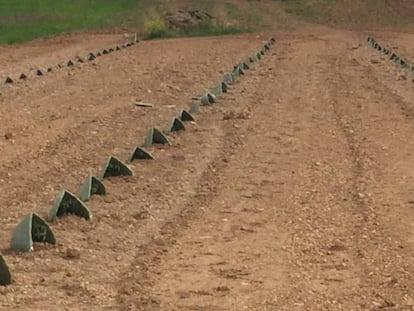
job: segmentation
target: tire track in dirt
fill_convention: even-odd
[[[242,152],[235,155],[219,180],[220,190],[210,204],[209,213],[202,218],[196,220],[181,232],[164,254],[157,253],[157,260],[150,265],[149,274],[150,297],[157,302],[154,309],[183,310],[289,310],[305,307],[317,309],[324,307],[335,308],[354,295],[360,269],[346,236],[355,217],[343,206],[334,206],[345,198],[349,199],[348,186],[353,175],[346,172],[352,161],[344,138],[337,134],[333,108],[327,109],[322,103],[330,102],[330,89],[321,92],[319,81],[331,81],[334,75],[325,76],[330,63],[324,62],[326,54],[332,48],[323,40],[278,41],[275,52],[261,63],[256,73],[241,83],[241,92],[235,96],[235,102],[224,101],[225,109],[251,109],[250,120],[235,122],[246,142]],[[342,163],[335,163],[338,156],[345,157]],[[342,300],[336,301],[337,295],[341,295]],[[314,140],[317,134],[321,141]]]
[[[161,227],[158,234],[154,235],[147,243],[141,246],[139,250],[135,255],[135,259],[127,269],[121,274],[128,276],[120,281],[117,300],[123,309],[132,309],[147,310],[159,308],[159,301],[147,289],[151,282],[148,276],[154,266],[158,263],[161,256],[168,251],[168,247],[173,244],[178,235],[183,229],[188,227],[192,220],[203,216],[204,213],[208,213],[208,206],[210,202],[214,197],[217,191],[218,186],[217,182],[222,172],[226,168],[229,157],[241,150],[242,143],[236,129],[217,128],[215,125],[217,121],[217,112],[214,117],[210,116],[203,122],[205,126],[209,126],[208,131],[214,131],[220,133],[218,139],[217,153],[209,162],[206,168],[201,175],[193,196],[187,198],[181,203],[182,207],[179,213],[169,218]]]
[[[250,94],[242,80],[248,79],[253,72],[260,72],[254,66],[240,82],[232,86],[235,94],[229,94],[209,111],[210,123],[215,124],[215,128],[222,128],[221,144],[218,155],[209,166],[210,169],[203,174],[195,197],[189,199],[183,213],[166,223],[162,230],[159,238],[152,241],[136,254],[136,260],[127,271],[137,270],[121,288],[119,299],[123,304],[125,309],[155,310],[164,309],[185,308],[179,305],[167,305],[162,304],[163,297],[160,297],[149,289],[155,283],[152,278],[159,265],[163,260],[164,255],[170,253],[171,247],[175,258],[175,243],[188,233],[187,229],[193,231],[193,222],[209,220],[210,214],[215,212],[210,206],[212,202],[216,200],[217,194],[224,185],[222,179],[234,159],[238,159],[238,154],[245,152],[246,145],[244,141],[245,135],[240,133],[240,123],[236,121],[250,118],[250,108],[245,109],[245,102],[239,103],[239,90],[240,86],[245,97],[256,100],[258,104],[263,104],[263,95],[258,91]],[[196,295],[218,298],[224,295],[228,288],[218,286],[214,295],[206,291],[200,291],[194,290],[191,295]],[[216,273],[227,277],[237,279],[245,273],[240,270],[231,268],[225,271],[217,269]],[[202,310],[221,310],[216,302],[209,306],[202,306]],[[220,215],[231,216],[235,213],[230,208],[225,211],[221,211]],[[242,232],[253,232],[254,230],[248,226],[237,228]],[[202,255],[216,257],[213,253],[206,251]],[[253,223],[249,226],[261,226],[261,222]],[[260,209],[253,210],[253,214],[260,213]],[[204,237],[207,239],[216,238],[217,232],[214,237]],[[133,288],[129,285],[134,283],[138,283]],[[217,267],[227,263],[219,263]],[[269,184],[266,180],[263,184]],[[189,294],[183,291],[183,295]]]
[[[401,202],[404,197],[392,190],[390,194],[387,184],[394,186],[399,177],[392,172],[394,164],[399,161],[408,162],[404,158],[407,151],[412,149],[411,143],[405,142],[406,135],[414,130],[413,126],[410,122],[412,116],[406,112],[412,110],[411,106],[390,87],[385,85],[373,72],[372,67],[365,65],[353,66],[345,65],[354,61],[350,55],[344,55],[338,59],[335,64],[338,80],[342,92],[350,95],[354,98],[353,102],[337,102],[335,106],[339,124],[348,138],[348,142],[353,154],[355,165],[355,183],[356,213],[360,213],[363,222],[355,242],[365,271],[363,289],[370,289],[370,293],[365,293],[366,297],[370,297],[370,303],[367,307],[374,309],[388,308],[398,310],[411,310],[414,304],[413,291],[409,289],[414,282],[412,278],[413,264],[405,260],[413,250],[412,224],[413,216]],[[385,132],[393,132],[392,137],[401,141],[404,152],[399,149],[397,153],[388,152],[389,138]],[[389,205],[394,205],[394,211],[390,212]],[[362,74],[369,79],[359,79]],[[390,203],[390,199],[395,202],[400,202],[396,204]],[[404,169],[411,169],[410,165]]]

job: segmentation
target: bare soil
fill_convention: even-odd
[[[235,36],[147,41],[87,63],[0,88],[0,193],[1,223],[0,246],[13,274],[13,285],[0,288],[0,310],[414,310],[414,171],[411,157],[414,153],[414,128],[413,83],[409,74],[399,70],[387,59],[364,44],[364,34],[312,26],[302,30],[272,33],[278,41],[261,61],[252,65],[215,104],[196,115],[196,122],[187,124],[187,130],[170,136],[173,146],[151,148],[156,160],[131,162],[135,177],[105,179],[108,195],[94,197],[87,204],[95,217],[90,222],[71,216],[61,218],[51,224],[58,242],[55,246],[36,244],[32,253],[18,254],[8,250],[11,232],[22,217],[32,210],[45,216],[59,190],[64,188],[76,193],[87,175],[96,174],[109,154],[126,160],[133,147],[142,143],[149,126],[163,127],[180,109],[188,107],[192,96],[217,83],[231,66],[258,49],[266,36],[244,35]],[[110,43],[122,41],[122,36],[104,35],[96,39],[78,34],[75,45],[56,39],[1,49],[0,65],[6,69],[23,68],[46,63]],[[378,32],[373,35],[384,45],[398,45],[401,52],[414,55],[412,35]],[[153,108],[136,107],[135,101],[155,103]],[[13,58],[13,67],[8,61],[14,55],[27,55],[27,59]],[[66,256],[79,251],[80,256]]]

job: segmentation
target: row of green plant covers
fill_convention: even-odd
[[[84,57],[77,56],[73,59],[70,59],[62,63],[42,69],[38,68],[33,72],[33,76],[38,77],[43,76],[46,72],[48,73],[61,68],[66,67],[71,67],[83,63],[87,61],[92,61],[101,56],[133,46],[133,45],[139,41],[136,37],[136,35],[134,40],[121,45],[116,45],[115,47],[111,47],[96,51],[97,52],[90,52]],[[19,77],[13,78],[10,76],[6,76],[4,80],[4,84],[11,84],[15,83],[15,80],[26,81],[30,75],[25,73],[20,73]]]
[[[65,189],[59,192],[54,203],[48,212],[47,219],[43,219],[40,215],[32,212],[25,216],[15,228],[12,234],[10,245],[10,249],[17,252],[26,252],[33,251],[34,242],[55,244],[56,240],[51,225],[56,218],[69,214],[73,214],[89,221],[94,217],[85,203],[94,195],[106,195],[104,180],[109,177],[120,176],[131,176],[135,174],[125,162],[113,156],[109,156],[97,176],[88,176],[80,188],[78,194],[72,193]],[[195,122],[194,114],[200,111],[202,106],[209,106],[215,104],[223,94],[227,92],[228,87],[232,84],[250,68],[251,64],[260,60],[275,41],[274,37],[266,40],[260,50],[244,59],[224,75],[223,79],[203,93],[194,97],[188,110],[182,110],[170,120],[164,129],[153,127],[148,130],[143,144],[134,147],[127,159],[128,163],[136,160],[151,160],[155,158],[146,148],[154,144],[172,145],[167,134],[185,130],[185,122]],[[12,280],[11,274],[4,258],[0,253],[0,285],[6,285],[11,284]]]
[[[413,66],[408,60],[403,57],[398,55],[392,50],[385,47],[384,47],[376,41],[373,37],[369,36],[367,36],[366,40],[369,45],[376,50],[377,50],[388,56],[390,60],[394,62],[397,65],[403,68],[408,70],[412,73],[414,73]]]

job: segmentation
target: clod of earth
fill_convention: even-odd
[[[20,80],[26,80],[27,78],[27,76],[23,73],[21,73],[19,77]]]
[[[80,249],[78,248],[67,248],[66,251],[65,257],[68,259],[79,259],[81,254],[80,253]]]
[[[10,248],[15,251],[24,252],[28,252],[33,250],[33,242],[37,242],[55,244],[56,242],[55,237],[51,229],[47,223],[43,218],[38,215],[34,213],[29,213],[16,227],[13,232],[10,244]]]
[[[43,76],[43,74],[41,70],[39,69],[38,68],[35,72],[35,75],[38,76]]]
[[[9,131],[4,134],[4,138],[7,140],[9,140],[13,138],[13,133]]]

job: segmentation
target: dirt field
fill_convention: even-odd
[[[143,142],[146,130],[151,126],[163,127],[180,109],[188,107],[191,97],[214,85],[232,65],[259,48],[267,36],[244,35],[214,38],[177,39],[141,42],[130,48],[69,69],[64,69],[20,83],[0,86],[0,193],[1,223],[0,246],[13,274],[13,285],[0,288],[0,310],[361,310],[414,310],[414,171],[412,157],[414,153],[414,99],[412,78],[364,43],[364,33],[309,27],[307,31],[271,33],[278,40],[264,59],[251,67],[216,104],[203,110],[185,132],[171,135],[173,146],[151,148],[156,160],[131,163],[135,176],[105,180],[108,196],[94,198],[87,204],[94,216],[91,223],[73,216],[61,218],[52,224],[58,243],[54,246],[36,244],[34,253],[16,254],[9,250],[10,233],[23,216],[32,210],[45,216],[59,191],[64,188],[76,192],[87,175],[96,174],[109,154],[126,160],[133,147]],[[77,36],[25,44],[12,48],[2,48],[0,60],[1,72],[18,72],[54,62],[122,41],[122,36],[102,35],[94,42],[90,36]],[[413,35],[377,32],[372,35],[384,45],[398,46],[400,55],[414,56]],[[137,107],[133,103],[140,100],[155,103],[154,108]],[[67,258],[67,249],[80,249],[80,258]]]

